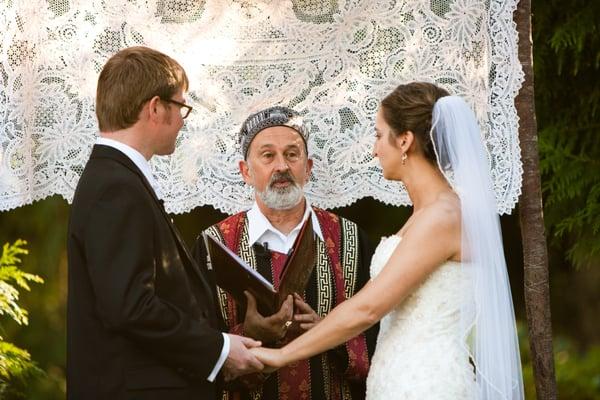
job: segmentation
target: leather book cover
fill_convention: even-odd
[[[315,235],[312,225],[312,218],[309,216],[303,225],[298,235],[292,248],[292,252],[288,257],[282,270],[282,274],[278,291],[278,299],[279,305],[283,303],[289,294],[297,293],[302,295],[315,265],[316,249]]]
[[[310,216],[302,227],[295,242],[291,253],[288,257],[282,271],[279,290],[275,290],[272,284],[250,266],[236,254],[219,241],[207,234],[203,234],[211,265],[214,271],[217,285],[232,295],[244,308],[247,301],[243,291],[247,290],[256,298],[258,311],[265,317],[276,313],[287,296],[295,292],[301,294],[304,290],[315,264],[316,248],[315,236],[312,227],[312,221]]]
[[[244,291],[247,290],[254,296],[257,302],[257,308],[262,315],[271,315],[279,309],[278,304],[278,294],[275,290],[272,284],[226,246],[211,236],[203,233],[205,243],[209,257],[210,263],[214,272],[217,285],[234,297],[237,302],[245,307],[246,301]]]

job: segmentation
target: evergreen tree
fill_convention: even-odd
[[[7,316],[21,325],[28,325],[28,312],[18,304],[19,296],[19,289],[30,290],[28,282],[36,282],[40,283],[44,282],[39,276],[23,272],[19,267],[21,261],[20,256],[28,253],[25,248],[26,242],[18,239],[13,245],[5,244],[0,255],[0,316]],[[26,378],[41,372],[32,361],[29,353],[6,341],[0,335],[0,398],[8,396],[19,397],[20,389],[24,384]],[[0,323],[0,334],[3,327]]]
[[[557,254],[567,254],[568,259],[574,266],[579,267],[599,264],[600,252],[600,73],[600,1],[575,0],[567,2],[556,0],[533,0],[533,27],[536,112],[539,130],[540,165],[543,185],[545,220],[551,247]]]

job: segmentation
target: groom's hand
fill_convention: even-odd
[[[261,346],[261,342],[242,336],[228,334],[230,341],[230,350],[222,370],[225,381],[231,381],[242,375],[258,372],[262,371],[264,367],[263,363],[249,350]]]
[[[266,317],[262,316],[257,310],[257,306],[255,298],[249,292],[245,292],[247,300],[247,306],[244,324],[244,334],[255,339],[268,343],[276,342],[284,337],[291,324],[293,315],[294,305],[293,297],[290,295],[285,301],[278,312],[270,316]]]

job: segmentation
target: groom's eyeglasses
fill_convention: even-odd
[[[171,99],[165,99],[161,98],[161,100],[170,103],[174,104],[178,106],[179,106],[180,114],[182,118],[182,119],[186,119],[189,115],[190,113],[193,109],[192,107],[184,103]]]

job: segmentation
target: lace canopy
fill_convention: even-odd
[[[325,208],[344,206],[367,196],[395,205],[410,203],[401,184],[386,181],[371,154],[375,113],[382,98],[399,84],[415,80],[433,81],[465,99],[474,109],[485,136],[499,212],[511,212],[520,193],[522,171],[517,131],[518,123],[514,100],[523,78],[517,55],[517,33],[512,18],[518,0],[291,0],[5,0],[0,5],[0,210],[8,210],[57,193],[69,200],[99,132],[94,112],[95,87],[98,75],[107,58],[123,47],[145,44],[177,59],[188,72],[191,85],[187,100],[194,108],[178,139],[176,152],[170,157],[153,157],[151,164],[168,210],[177,214],[207,203],[229,214],[247,208],[252,200],[252,190],[244,184],[238,170],[237,131],[248,114],[278,103],[299,110],[310,129],[309,151],[314,161],[313,175],[306,189],[312,203]]]

